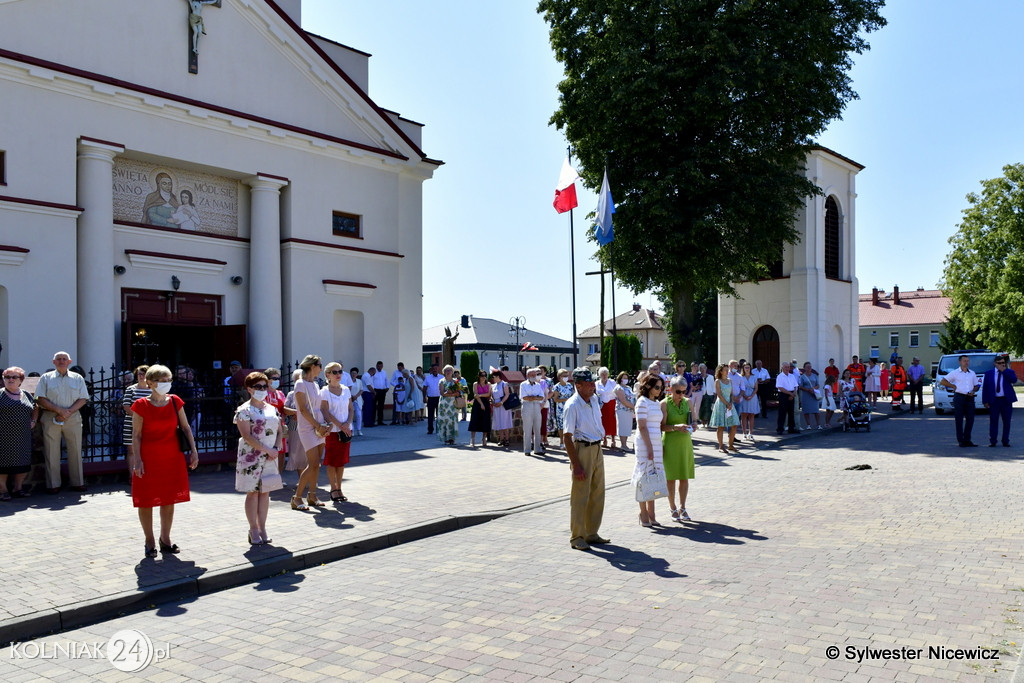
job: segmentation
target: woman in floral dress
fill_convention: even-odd
[[[278,452],[281,446],[281,418],[276,408],[266,401],[270,385],[267,375],[261,372],[252,372],[245,378],[244,385],[251,398],[237,409],[233,420],[240,432],[236,468],[236,490],[245,493],[245,512],[249,525],[248,540],[251,545],[262,545],[271,541],[267,534],[266,527],[270,491],[282,489],[282,482],[278,467]]]
[[[461,394],[461,388],[458,382],[453,379],[454,368],[450,365],[446,365],[443,370],[443,379],[440,383],[440,398],[438,406],[435,427],[439,440],[448,445],[454,445],[458,432],[458,412],[455,406],[455,398]]]
[[[575,391],[573,385],[568,383],[570,372],[566,369],[560,369],[557,374],[558,381],[553,388],[555,404],[556,404],[555,417],[555,423],[558,435],[560,438],[564,429],[564,421],[563,416],[565,403],[572,396]]]

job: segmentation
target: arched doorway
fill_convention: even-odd
[[[771,325],[766,325],[757,329],[753,336],[752,353],[753,360],[761,360],[764,368],[774,375],[780,371],[780,339],[777,331]]]

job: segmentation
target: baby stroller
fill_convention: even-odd
[[[871,409],[863,393],[858,391],[849,391],[841,398],[842,406],[842,428],[844,432],[850,430],[859,431],[860,427],[863,427],[870,432],[870,425]]]

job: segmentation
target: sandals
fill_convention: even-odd
[[[247,539],[250,545],[255,546],[261,545],[265,542],[259,536],[258,529],[256,539],[254,540],[253,530],[250,529],[247,533]]]
[[[144,546],[145,557],[150,558],[155,558],[157,555],[157,549],[154,547]]]
[[[18,490],[12,491],[12,498],[27,498],[31,497],[31,494],[23,490]]]
[[[671,509],[671,516],[673,520],[678,522],[680,521],[679,510],[675,509]]]
[[[165,543],[161,540],[159,540],[160,551],[164,553],[177,554],[181,551],[175,543],[170,545]]]
[[[342,502],[347,502],[348,498],[344,495],[340,489],[335,489],[330,492],[331,501],[335,503]],[[334,496],[336,491],[340,495]]]
[[[679,514],[679,521],[688,522],[692,521],[691,517],[688,514],[685,508],[681,508],[678,510]]]
[[[0,501],[9,501],[11,500],[11,496],[9,492],[5,491],[1,493],[0,494]]]
[[[318,508],[327,506],[326,504],[318,500],[315,494],[309,494],[307,497],[307,503],[310,508],[314,507]]]
[[[309,509],[299,496],[294,496],[291,500],[291,507],[293,510],[306,511]]]

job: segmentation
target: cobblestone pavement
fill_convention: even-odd
[[[687,505],[696,523],[671,524],[666,503],[659,503],[660,529],[640,528],[629,487],[611,488],[602,531],[613,543],[585,553],[568,549],[568,503],[559,500],[469,528],[306,569],[32,641],[29,651],[3,648],[5,681],[64,680],[369,680],[785,680],[888,681],[1009,679],[1019,657],[1024,596],[1024,500],[1020,495],[1023,458],[1020,447],[961,449],[953,444],[951,418],[926,415],[876,422],[871,433],[826,434],[823,438],[786,442],[737,457],[703,457]],[[406,522],[438,500],[453,499],[431,513],[487,509],[561,495],[568,482],[564,465],[521,456],[441,449],[353,467],[349,495],[367,496],[382,511],[349,516],[353,529]],[[176,540],[189,543],[177,562],[204,567],[238,556],[244,528],[237,498],[213,492],[197,495],[190,518],[183,505]],[[103,643],[121,629],[139,629],[169,655],[136,675],[116,671],[108,661],[34,656],[61,645]],[[117,575],[138,561],[134,548],[118,549],[125,531],[83,544],[81,527],[52,553],[104,561]],[[294,513],[272,509],[275,536],[291,536],[297,525],[307,538],[340,530],[315,521],[332,513]],[[627,478],[632,458],[607,457],[610,481]],[[993,649],[999,660],[953,659],[955,649]],[[39,580],[18,549],[14,561],[20,583]],[[901,649],[919,659],[877,660],[882,648]],[[104,519],[124,516],[124,495],[107,494],[116,506]],[[1018,419],[1013,439],[1024,444],[1024,428]],[[236,534],[216,539],[229,521]],[[830,646],[838,647],[838,659],[828,659]],[[870,463],[870,471],[844,469]]]

